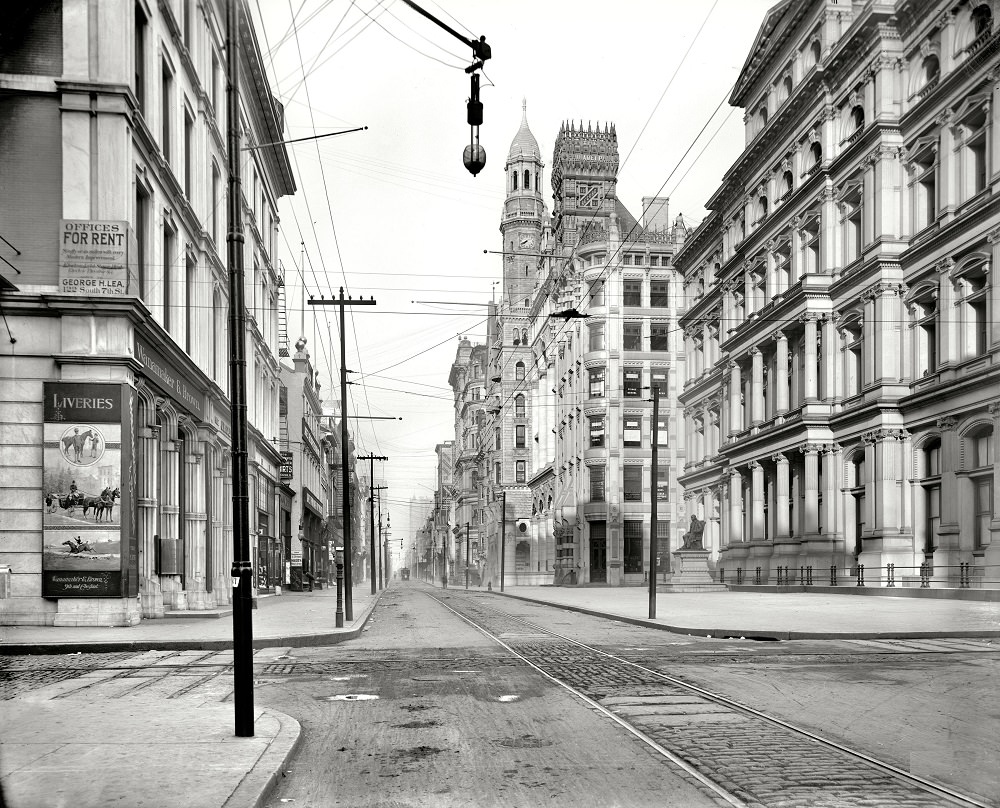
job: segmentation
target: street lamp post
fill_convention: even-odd
[[[470,547],[470,522],[466,522],[466,541],[465,564],[465,589],[468,590],[469,586]]]

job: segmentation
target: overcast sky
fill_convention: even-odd
[[[465,107],[472,50],[399,0],[250,0],[273,89],[286,109],[286,137],[297,138],[364,126],[369,130],[288,146],[299,193],[281,201],[280,257],[285,269],[290,342],[304,334],[327,401],[339,400],[339,335],[336,309],[302,306],[303,296],[346,294],[376,299],[378,305],[348,309],[346,362],[354,382],[348,389],[350,415],[402,417],[402,421],[358,419],[351,422],[360,452],[389,456],[375,474],[387,478],[394,548],[411,545],[413,529],[401,504],[414,496],[433,496],[436,444],[453,438],[453,402],[447,379],[460,334],[480,343],[485,339],[485,307],[501,274],[500,257],[482,252],[501,249],[499,224],[504,198],[504,161],[522,117],[522,99],[545,163],[544,198],[551,211],[550,163],[554,141],[562,121],[615,123],[620,151],[619,198],[640,219],[642,196],[669,195],[671,220],[680,212],[694,226],[705,216],[704,204],[744,145],[742,111],[728,107],[728,95],[772,0],[625,0],[616,3],[568,0],[417,0],[418,4],[471,39],[484,34],[493,51],[483,79],[485,170],[473,178],[462,165],[462,150],[470,139]]]

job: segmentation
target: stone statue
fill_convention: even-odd
[[[682,545],[681,550],[704,550],[702,540],[705,522],[692,515],[690,529],[682,537]]]

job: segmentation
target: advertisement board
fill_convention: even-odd
[[[133,419],[134,391],[126,385],[93,383],[47,382],[44,386],[43,429],[43,528],[42,597],[108,597],[135,596],[138,587],[137,538],[133,509],[135,487]]]
[[[116,296],[125,296],[128,291],[129,225],[127,221],[101,220],[60,220],[59,255],[59,290],[64,293]]]

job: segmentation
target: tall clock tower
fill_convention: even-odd
[[[530,298],[539,280],[539,254],[543,218],[545,214],[542,194],[544,166],[537,141],[529,129],[526,117],[526,102],[522,102],[522,123],[511,144],[505,166],[506,178],[506,197],[500,228],[503,238],[503,296],[509,307],[516,308],[525,305],[525,300]]]

